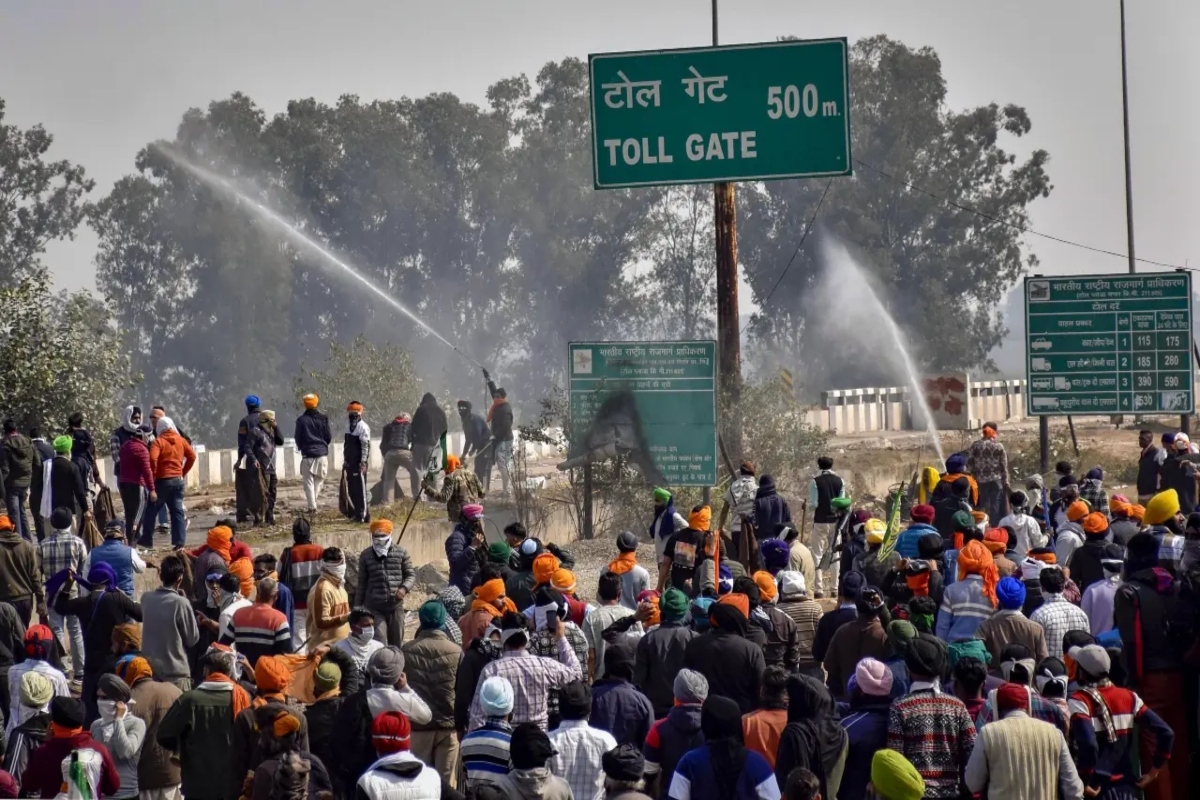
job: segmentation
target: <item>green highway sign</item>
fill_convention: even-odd
[[[667,486],[715,486],[717,478],[716,382],[716,343],[712,341],[569,343],[570,453],[560,469],[620,456],[655,484]]]
[[[851,159],[847,41],[841,38],[654,51],[598,54],[589,55],[594,181],[596,189],[690,183],[791,178],[852,174]]]
[[[1027,410],[1032,416],[1137,413],[1191,414],[1195,411],[1190,272],[1174,272],[1127,275],[1098,275],[1067,278],[1028,277],[1025,281],[1027,375]]]

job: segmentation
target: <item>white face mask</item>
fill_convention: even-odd
[[[104,699],[99,699],[97,702],[99,712],[103,721],[110,722],[114,720],[116,715],[116,701]]]
[[[375,632],[373,627],[368,627],[360,633],[352,632],[350,637],[357,645],[364,646],[374,640]]]
[[[322,568],[324,572],[330,575],[339,581],[344,581],[346,569],[345,563],[341,563],[339,564],[324,564]]]
[[[390,550],[392,541],[390,536],[372,537],[372,547],[376,554],[384,558]]]

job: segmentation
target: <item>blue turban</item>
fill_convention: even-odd
[[[260,398],[256,395],[251,394],[245,398],[244,402],[248,409],[253,408],[258,408],[261,404]]]
[[[763,541],[760,546],[763,562],[765,569],[773,575],[778,572],[787,568],[790,557],[790,548],[786,542],[777,538],[770,538]]]
[[[996,589],[998,602],[1001,609],[1008,610],[1014,610],[1022,608],[1026,598],[1026,589],[1024,583],[1008,575],[1000,580]]]
[[[961,454],[954,454],[947,459],[946,464],[947,473],[953,474],[965,472],[966,464],[966,458]]]
[[[118,581],[116,573],[111,566],[106,563],[101,562],[91,565],[89,570],[86,582],[90,590],[91,585],[104,584],[110,587],[115,587]]]
[[[713,598],[707,597],[698,597],[691,602],[691,617],[693,627],[698,630],[705,630],[710,626],[709,617],[709,611],[714,602]]]
[[[719,564],[718,587],[718,593],[723,595],[732,592],[733,586],[733,580],[732,571],[724,561]]]

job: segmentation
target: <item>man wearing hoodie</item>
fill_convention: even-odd
[[[686,753],[702,745],[704,738],[701,728],[701,712],[703,704],[709,694],[709,685],[704,676],[698,672],[688,669],[680,669],[676,675],[673,685],[674,704],[666,715],[653,724],[643,744],[643,752],[648,783],[647,793],[658,798],[666,798],[677,765]]]
[[[786,500],[777,493],[774,479],[771,475],[763,474],[760,479],[754,503],[754,518],[757,531],[773,532],[780,523],[791,523],[792,519],[790,508]]]
[[[24,625],[29,625],[35,605],[41,618],[46,618],[45,596],[41,571],[38,566],[37,549],[17,533],[8,515],[0,515],[0,600],[13,606]]]
[[[328,449],[332,441],[332,433],[328,417],[318,410],[319,398],[315,393],[304,394],[302,400],[305,410],[296,420],[294,435],[296,446],[301,455],[301,471],[307,508],[308,512],[315,512],[318,507],[318,499],[328,472]]]
[[[460,457],[465,464],[468,456],[475,455],[474,471],[482,486],[486,489],[490,475],[490,466],[492,462],[492,447],[488,446],[491,439],[491,434],[487,421],[483,415],[473,411],[471,402],[464,399],[457,402],[457,408],[464,435],[464,447]]]
[[[19,534],[27,540],[32,541],[33,535],[26,510],[26,506],[32,479],[34,456],[34,448],[30,439],[19,432],[14,421],[6,418],[3,423],[3,439],[0,443],[0,476],[3,484],[6,508],[9,516],[15,524]]]
[[[247,414],[240,420],[237,432],[238,451],[235,466],[236,521],[241,523],[250,521],[249,502],[256,489],[254,485],[256,478],[254,457],[250,450],[251,431],[257,427],[261,404],[261,399],[257,395],[251,394],[245,397],[244,402]]]
[[[1179,798],[1191,796],[1187,781],[1188,750],[1187,723],[1185,705],[1184,670],[1181,653],[1192,641],[1183,638],[1176,622],[1180,615],[1179,601],[1170,574],[1160,566],[1160,545],[1151,533],[1141,533],[1131,539],[1126,551],[1124,584],[1116,594],[1114,605],[1114,618],[1120,635],[1129,688],[1135,690],[1145,702],[1176,734],[1170,764],[1182,766],[1180,770],[1166,769],[1166,781],[1174,792],[1159,796]]]
[[[427,392],[423,396],[418,407],[413,415],[411,429],[413,460],[418,472],[423,471],[429,463],[434,452],[439,446],[441,437],[448,429],[448,422],[445,412],[441,409],[433,395]]]

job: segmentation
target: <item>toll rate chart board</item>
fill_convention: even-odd
[[[1188,414],[1195,410],[1192,332],[1191,273],[1173,272],[1120,276],[1106,275],[1059,278],[1030,277],[1025,280],[1027,377],[1027,412],[1033,416],[1138,413]]]

